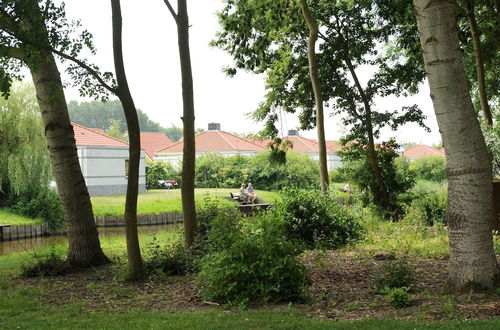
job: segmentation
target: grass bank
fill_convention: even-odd
[[[138,203],[138,214],[155,214],[167,212],[180,212],[182,209],[181,192],[179,188],[175,190],[152,190],[139,194]],[[121,215],[124,213],[125,201],[125,195],[114,195],[110,196],[101,196],[91,197],[95,215]],[[219,188],[211,189],[195,189],[196,204],[203,205],[207,196],[219,198],[221,206],[231,207],[236,205],[235,202],[228,200],[231,192],[237,192],[238,189]],[[258,197],[268,202],[273,203],[278,197],[278,192],[256,191]]]
[[[19,215],[12,212],[7,209],[0,209],[0,225],[28,225],[40,223],[43,221],[39,219],[34,219]]]

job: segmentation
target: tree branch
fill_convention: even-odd
[[[116,95],[117,95],[118,91],[114,88],[107,84],[97,71],[92,68],[87,64],[80,60],[76,58],[66,54],[56,49],[53,48],[49,51],[51,51],[55,54],[63,58],[73,62],[84,69],[89,73],[106,89],[112,93]]]
[[[164,2],[168,8],[173,17],[176,22],[178,21],[178,16],[173,8],[170,3],[169,0],[164,0]]]
[[[0,57],[8,57],[17,59],[22,61],[24,60],[24,56],[22,51],[21,49],[17,47],[1,46],[0,47]]]

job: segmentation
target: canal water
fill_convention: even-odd
[[[56,235],[52,236],[47,236],[10,241],[0,242],[0,256],[18,252],[33,251],[42,248],[46,248],[63,244],[67,244],[67,239],[65,235]],[[162,231],[173,231],[183,224],[161,224],[163,225],[139,226],[138,229],[139,235],[154,235]],[[125,238],[125,227],[98,227],[99,232],[99,236],[102,242],[107,239],[111,239],[119,237]]]

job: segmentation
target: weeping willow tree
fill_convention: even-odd
[[[5,202],[12,196],[18,196],[26,194],[36,194],[41,190],[48,187],[51,177],[49,156],[47,148],[47,142],[43,130],[43,124],[40,115],[34,89],[31,85],[16,83],[12,88],[10,97],[6,100],[0,97],[0,203]]]

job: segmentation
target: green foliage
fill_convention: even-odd
[[[178,170],[171,164],[167,162],[159,161],[154,161],[156,162],[151,162],[147,164],[148,168],[146,174],[146,180],[148,183],[150,189],[156,189],[161,188],[156,181],[161,180],[174,180],[178,182],[180,181],[180,174]]]
[[[161,246],[158,240],[154,237],[152,242],[150,242],[144,256],[144,265],[147,272],[165,275],[185,275],[196,270],[196,266],[192,254],[185,248],[182,235],[177,235],[174,240],[172,240],[163,246]]]
[[[409,288],[407,287],[398,287],[396,288],[386,288],[384,291],[385,295],[386,294],[385,298],[388,303],[393,307],[398,308],[402,308],[409,307],[411,304],[412,299],[410,294],[408,292]]]
[[[364,199],[365,205],[372,204],[377,212],[385,218],[396,220],[400,219],[405,213],[405,209],[411,198],[410,192],[415,183],[414,178],[414,173],[410,168],[407,160],[399,156],[396,151],[399,146],[393,139],[376,147],[378,165],[381,171],[383,181],[389,197],[388,201],[384,200],[381,188],[373,173],[365,146],[361,146],[357,144],[353,144],[340,153],[344,165],[338,169],[339,172],[361,189],[364,193]]]
[[[48,187],[51,179],[50,164],[43,124],[40,115],[34,90],[30,85],[17,83],[13,85],[9,100],[0,99],[0,206],[8,208],[16,213],[30,217],[42,219],[49,224],[52,229],[58,229],[62,227],[63,219],[63,213],[57,194]]]
[[[415,178],[418,180],[425,180],[439,182],[446,180],[446,161],[445,157],[437,156],[429,156],[427,157],[423,157],[410,162],[410,168],[415,174]]]
[[[319,190],[307,190],[292,188],[287,188],[282,191],[280,200],[275,206],[273,215],[283,223],[286,238],[301,241],[311,248],[322,248],[335,249],[345,245],[358,239],[362,236],[362,228],[359,222],[359,218],[345,208],[336,203],[331,195],[323,196]]]
[[[410,288],[414,279],[413,272],[408,266],[407,262],[403,260],[397,261],[390,261],[384,264],[381,270],[379,278],[377,280],[376,287],[378,292],[384,292],[384,290],[389,289],[404,288],[402,287]],[[407,292],[410,289],[406,289]]]
[[[171,125],[170,127],[166,128],[162,128],[161,131],[170,138],[171,141],[176,142],[180,140],[182,138],[183,134],[183,130],[182,128]]]
[[[310,284],[305,268],[296,257],[300,251],[293,242],[283,238],[281,224],[273,219],[269,218],[252,219],[252,226],[243,226],[241,222],[235,223],[226,217],[219,217],[213,223],[207,239],[212,243],[212,251],[201,259],[201,270],[198,280],[202,287],[202,294],[204,299],[232,305],[246,306],[261,303],[275,302],[298,301],[305,297],[307,288]]]
[[[225,188],[237,188],[243,183],[251,182],[258,190],[279,190],[287,186],[292,186],[309,187],[318,185],[319,177],[318,163],[306,156],[291,152],[286,153],[286,162],[283,164],[273,162],[269,162],[269,153],[265,152],[253,157],[238,155],[227,157],[222,156],[219,154],[208,154],[198,158],[196,164],[196,187]]]
[[[484,123],[482,123],[482,128],[485,139],[486,144],[489,150],[492,157],[492,167],[494,176],[500,177],[500,110],[497,110],[496,119],[493,127],[489,127]],[[494,108],[491,109],[494,110]]]
[[[24,262],[21,266],[21,275],[28,278],[35,277],[54,276],[58,276],[63,275],[69,273],[71,269],[66,260],[54,251],[56,250],[51,250],[48,252],[41,252],[32,254],[28,260]]]
[[[446,225],[446,220],[445,215],[447,203],[447,192],[445,186],[430,186],[423,184],[419,184],[414,188],[413,193],[414,197],[406,216],[407,219],[414,223],[419,223],[427,226],[431,226],[438,224]]]

